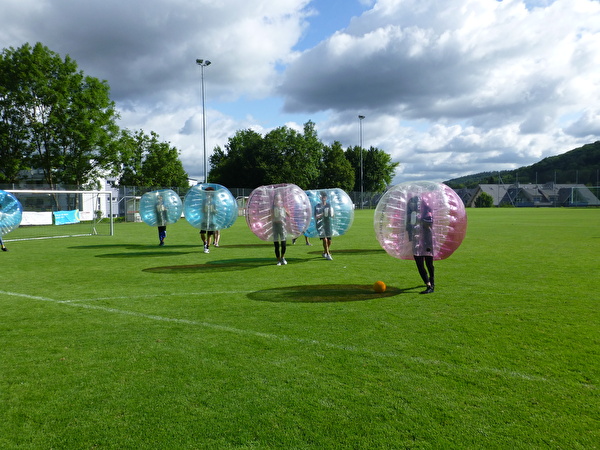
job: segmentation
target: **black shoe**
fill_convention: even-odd
[[[429,294],[434,292],[434,288],[431,286],[427,286],[427,288],[423,291],[419,293],[421,294]]]
[[[6,252],[7,251],[9,250],[5,247],[2,247],[2,251]]]

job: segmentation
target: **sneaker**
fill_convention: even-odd
[[[213,244],[214,247],[219,247],[219,244],[215,244],[217,243]]]
[[[419,293],[421,294],[429,294],[434,292],[434,288],[430,286],[426,286],[428,287],[423,291]]]
[[[204,247],[204,253],[210,253],[209,247],[206,245]]]
[[[285,258],[284,259],[283,257],[281,261],[282,265],[287,265],[287,262]]]
[[[164,241],[160,241],[159,246],[164,246]]]
[[[324,259],[331,260],[333,259],[331,255],[332,254],[328,254],[324,257],[326,258]]]
[[[276,265],[279,266],[283,265],[282,264],[281,260],[280,262],[279,260]]]
[[[7,247],[2,247],[2,251],[6,252],[7,251],[8,251]]]
[[[327,258],[326,254],[327,255],[326,253],[322,253],[322,255],[326,260]]]

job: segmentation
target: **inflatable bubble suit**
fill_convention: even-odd
[[[310,237],[330,237],[342,235],[346,233],[352,224],[354,217],[354,207],[351,199],[347,193],[340,188],[331,189],[311,190],[306,192],[311,204],[312,217],[309,226],[304,234]],[[331,206],[332,212],[330,220],[329,231],[325,233],[325,228],[321,220],[317,220],[315,212],[318,205],[322,204],[322,196],[325,195],[326,202]]]
[[[4,235],[19,227],[22,219],[22,205],[13,194],[2,190],[0,190],[0,236]]]
[[[463,202],[453,189],[441,183],[424,181],[403,183],[392,187],[382,196],[375,210],[374,223],[376,236],[380,244],[391,256],[401,259],[414,259],[412,255],[433,255],[436,260],[446,259],[460,246],[466,233],[467,219]]]
[[[174,224],[181,216],[183,208],[182,201],[177,193],[170,189],[163,189],[143,194],[140,203],[140,214],[143,222],[151,226],[165,226],[169,224]]]
[[[246,207],[246,220],[249,227],[256,236],[265,241],[282,240],[297,238],[307,229],[312,215],[310,202],[305,192],[295,184],[276,184],[256,188],[249,196]],[[283,239],[274,232],[274,223],[283,225]]]
[[[193,186],[184,198],[184,214],[187,221],[194,227],[202,230],[213,231],[231,227],[235,222],[238,216],[237,203],[230,191],[222,185],[211,183],[206,183]]]

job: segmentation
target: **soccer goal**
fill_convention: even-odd
[[[114,232],[114,221],[113,206],[116,201],[111,191],[44,190],[6,190],[17,198],[23,207],[22,221],[19,227],[3,237],[5,242],[25,240],[97,235],[112,236]]]

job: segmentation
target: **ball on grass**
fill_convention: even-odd
[[[382,281],[376,281],[373,286],[373,290],[377,293],[384,293],[386,290],[386,284]]]

